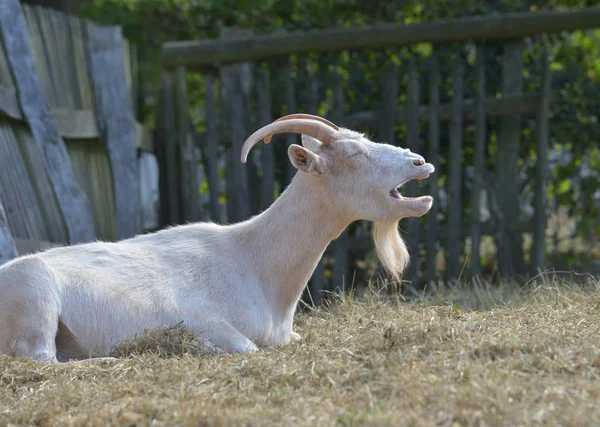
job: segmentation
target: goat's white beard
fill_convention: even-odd
[[[402,273],[408,264],[410,259],[406,246],[398,230],[398,220],[386,222],[375,222],[373,226],[373,238],[375,247],[379,258],[384,267],[391,276],[397,281],[399,281]]]

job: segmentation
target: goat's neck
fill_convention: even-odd
[[[270,208],[244,223],[238,225],[242,227],[245,243],[254,254],[261,278],[277,309],[281,309],[281,314],[285,314],[295,307],[302,292],[329,243],[341,234],[351,221],[335,207],[311,177],[298,173],[289,186]]]

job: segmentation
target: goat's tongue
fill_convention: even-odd
[[[390,196],[397,199],[402,199],[402,197],[395,187],[394,189],[390,191]]]

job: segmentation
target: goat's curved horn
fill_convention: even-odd
[[[294,113],[296,114],[291,114],[281,117],[274,122],[284,121],[294,119],[309,119],[319,121],[331,127],[337,131],[339,128],[337,125],[326,119],[320,116],[303,113]],[[269,135],[264,138],[265,143],[269,144],[273,135]]]
[[[319,121],[311,119],[290,119],[278,122],[274,122],[254,132],[243,144],[241,154],[241,162],[246,163],[247,157],[250,150],[257,142],[264,139],[268,136],[284,133],[291,133],[304,134],[320,140],[324,145],[329,145],[332,135],[336,133],[336,129]]]

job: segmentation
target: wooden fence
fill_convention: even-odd
[[[135,50],[122,36],[119,27],[101,27],[52,10],[22,5],[16,0],[3,0],[0,10],[0,31],[2,43],[0,47],[0,264],[20,253],[30,252],[55,245],[84,242],[96,239],[111,240],[129,237],[142,231],[142,205],[140,201],[138,158],[153,152],[153,139],[150,133],[136,121],[132,106],[137,98],[137,62]],[[152,217],[151,208],[146,215]]]
[[[541,82],[536,92],[524,92],[523,38],[545,33],[600,27],[600,7],[568,12],[519,13],[486,17],[475,17],[422,24],[324,30],[268,36],[253,36],[243,32],[227,32],[218,40],[166,43],[163,47],[163,72],[159,119],[158,156],[165,179],[161,188],[164,223],[179,223],[206,216],[214,220],[240,221],[267,207],[293,174],[293,168],[286,166],[284,178],[277,177],[274,164],[276,144],[263,145],[253,151],[253,158],[244,169],[238,162],[241,144],[253,130],[273,120],[272,99],[285,98],[285,112],[298,112],[297,94],[302,90],[305,100],[303,110],[316,114],[325,99],[311,79],[300,90],[295,84],[287,57],[318,52],[324,53],[434,43],[433,54],[427,58],[428,87],[420,87],[419,65],[422,59],[415,55],[402,70],[391,61],[380,70],[381,110],[345,112],[344,87],[335,67],[331,68],[328,119],[361,132],[376,129],[380,140],[397,145],[397,126],[405,125],[405,140],[402,145],[424,155],[431,162],[439,164],[443,145],[447,167],[444,188],[449,195],[442,226],[438,202],[426,218],[403,221],[413,258],[408,276],[415,281],[455,280],[467,272],[471,275],[481,274],[480,248],[483,235],[494,236],[501,274],[508,279],[524,272],[523,231],[533,232],[530,271],[536,272],[546,267],[546,200],[549,111],[552,99],[548,51],[542,47],[539,57]],[[324,257],[311,282],[313,299],[318,299],[323,289],[346,285],[352,280],[351,261],[356,253],[372,247],[364,227],[355,227],[340,237]],[[537,163],[535,175],[534,219],[530,222],[520,222],[518,166],[523,115],[535,121]],[[185,87],[185,72],[204,73],[205,89],[204,133],[198,136],[190,127]],[[501,96],[486,96],[485,41],[501,39],[503,48]],[[468,120],[475,124],[473,178],[465,177],[463,161],[465,124]],[[203,163],[209,187],[208,215],[199,208],[196,175],[190,178],[196,161]],[[498,119],[499,138],[494,171],[487,169],[488,120]],[[450,77],[442,72],[440,50],[451,48],[455,53]],[[405,105],[399,105],[399,71],[409,74]],[[440,95],[441,79],[452,79],[452,100],[443,104]],[[476,45],[476,62],[470,66],[461,53],[461,44]],[[465,81],[473,72],[476,83],[475,97],[466,99]],[[480,207],[484,189],[491,214],[491,221],[482,221]],[[440,176],[438,172],[427,183],[429,194],[439,195]],[[284,93],[271,88],[272,78],[284,79]],[[448,124],[449,141],[441,141],[441,126]],[[441,247],[445,256],[443,272],[438,266]],[[417,193],[417,183],[411,183],[407,189],[409,195]],[[194,140],[201,149],[202,159],[194,149]],[[285,136],[287,144],[295,141],[297,136]],[[312,74],[312,69],[300,69],[297,73]],[[427,123],[427,133],[422,133],[421,122]],[[332,283],[326,284],[325,272],[332,277]],[[219,174],[219,168],[226,170],[225,180]]]

